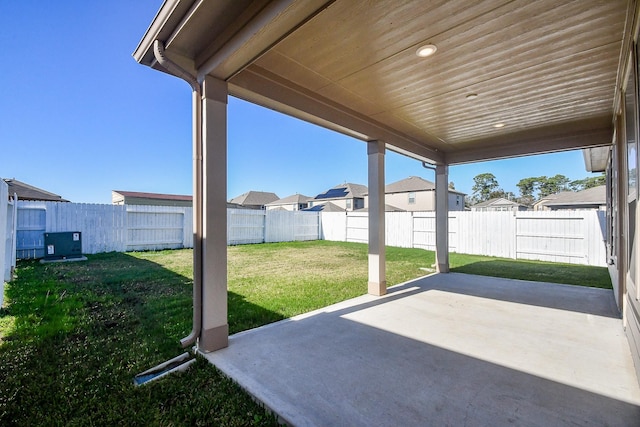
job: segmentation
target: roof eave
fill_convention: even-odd
[[[136,48],[132,54],[134,58],[138,63],[152,67],[154,67],[156,61],[153,52],[153,45],[155,40],[162,40],[168,38],[175,30],[181,18],[184,14],[193,4],[194,0],[164,0],[164,2],[156,14]]]

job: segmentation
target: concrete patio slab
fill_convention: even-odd
[[[363,296],[310,313],[231,336],[229,348],[204,355],[215,365],[290,424],[297,426],[598,426],[640,426],[640,393],[629,348],[612,292],[608,290],[449,273],[433,275],[391,288],[385,297]]]

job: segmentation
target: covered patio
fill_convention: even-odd
[[[449,273],[433,275],[390,288],[385,297],[363,296],[307,314],[232,336],[228,348],[206,355],[210,361],[291,425],[300,426],[465,426],[502,426],[507,425],[564,426],[586,425],[633,426],[640,420],[640,388],[635,378],[632,358],[612,292],[608,290]]]
[[[166,0],[134,52],[137,62],[183,79],[191,86],[193,98],[194,208],[194,297],[193,330],[181,343],[196,348],[250,389],[273,388],[274,408],[295,424],[341,424],[340,418],[314,418],[316,413],[329,414],[332,406],[356,425],[359,419],[391,424],[477,424],[588,424],[637,425],[638,390],[631,357],[640,373],[640,288],[635,285],[640,256],[636,249],[638,138],[638,70],[637,39],[640,15],[637,0],[488,0],[484,1],[362,0]],[[369,277],[362,290],[370,295],[319,314],[228,338],[226,265],[227,101],[229,94],[353,137],[367,144],[369,203]],[[588,171],[607,171],[608,195],[607,251],[614,292],[578,290],[533,285],[505,287],[503,280],[449,275],[447,186],[449,165],[583,148]],[[405,155],[436,171],[436,276],[394,290],[387,296],[385,261],[385,153],[389,150]],[[263,354],[235,365],[233,355],[262,342]],[[291,374],[304,400],[289,400],[286,379]],[[262,377],[279,371],[285,384]],[[292,418],[296,407],[306,418]],[[563,298],[564,292],[579,292],[571,298]],[[599,300],[595,308],[585,301]]]

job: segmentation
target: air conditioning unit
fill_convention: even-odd
[[[61,260],[79,258],[83,258],[82,251],[82,245],[81,232],[64,232],[46,233],[44,234],[45,238],[45,260]]]

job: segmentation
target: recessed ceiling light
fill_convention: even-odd
[[[470,99],[468,100],[474,99],[478,97],[478,94],[476,93],[471,93],[466,95],[466,99]]]
[[[497,123],[492,126],[495,128],[501,128],[505,126],[505,124],[503,123]]]
[[[437,51],[437,47],[433,44],[429,44],[421,46],[417,49],[416,54],[417,56],[422,57],[427,57],[432,55]]]

